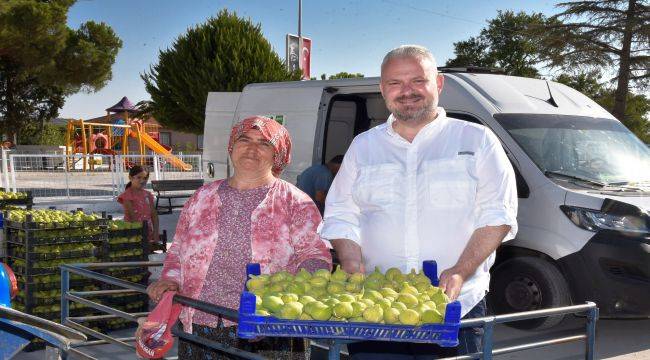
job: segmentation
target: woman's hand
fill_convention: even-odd
[[[178,284],[172,281],[166,280],[160,280],[153,283],[147,287],[147,293],[154,302],[159,302],[165,291],[178,291]]]

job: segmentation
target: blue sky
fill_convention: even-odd
[[[498,1],[484,0],[388,0],[330,1],[303,0],[302,34],[312,39],[312,77],[323,73],[332,74],[342,71],[363,73],[367,76],[378,76],[381,58],[389,50],[402,44],[419,44],[428,47],[442,65],[453,55],[453,43],[478,34],[481,28],[501,10],[555,13],[555,1],[507,0]],[[68,13],[68,25],[74,29],[87,20],[101,21],[109,24],[124,42],[113,67],[113,79],[101,90],[92,94],[80,93],[68,97],[59,116],[85,119],[106,114],[104,110],[126,95],[133,103],[150,98],[139,75],[157,62],[159,50],[167,48],[190,27],[197,25],[226,8],[261,25],[264,34],[280,57],[284,60],[286,33],[298,33],[298,0],[249,0],[231,1],[209,0],[79,0]]]

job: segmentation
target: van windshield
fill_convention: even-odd
[[[541,170],[548,176],[556,175],[585,181],[597,185],[650,185],[650,149],[620,122],[611,119],[564,115],[538,114],[495,114],[495,118],[509,133]]]

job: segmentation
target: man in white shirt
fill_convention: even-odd
[[[489,269],[494,262],[495,251],[502,241],[512,239],[516,233],[517,194],[513,169],[496,136],[483,126],[447,117],[444,109],[437,107],[445,78],[437,72],[435,59],[425,47],[407,45],[397,48],[387,54],[382,62],[380,88],[391,115],[387,122],[357,136],[353,141],[328,194],[321,236],[331,242],[344,269],[349,272],[370,271],[377,265],[384,271],[395,266],[405,272],[413,268],[420,269],[424,260],[436,260],[440,270],[440,286],[452,300],[460,300],[463,317],[479,317],[485,314],[485,296],[489,287]],[[460,347],[451,350],[425,344],[366,342],[352,344],[348,347],[353,359],[419,359],[480,351],[482,331],[478,329],[466,329],[459,334]]]

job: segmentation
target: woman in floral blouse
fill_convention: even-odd
[[[167,254],[160,280],[150,285],[147,292],[155,302],[168,290],[178,291],[183,295],[237,310],[245,278],[245,265],[251,262],[260,263],[263,274],[286,270],[295,274],[301,267],[313,271],[319,268],[331,268],[331,257],[325,244],[315,232],[322,218],[317,208],[308,196],[291,184],[277,177],[290,161],[291,142],[287,129],[271,119],[251,116],[233,127],[228,148],[234,169],[233,177],[211,183],[199,189],[186,204],[180,216],[173,243]],[[305,341],[286,338],[267,338],[254,342],[236,338],[236,324],[186,306],[179,317],[186,331],[232,346],[255,352],[274,359],[302,359],[308,357]],[[229,358],[227,355],[213,353],[199,345],[180,340],[179,345],[179,359]]]

